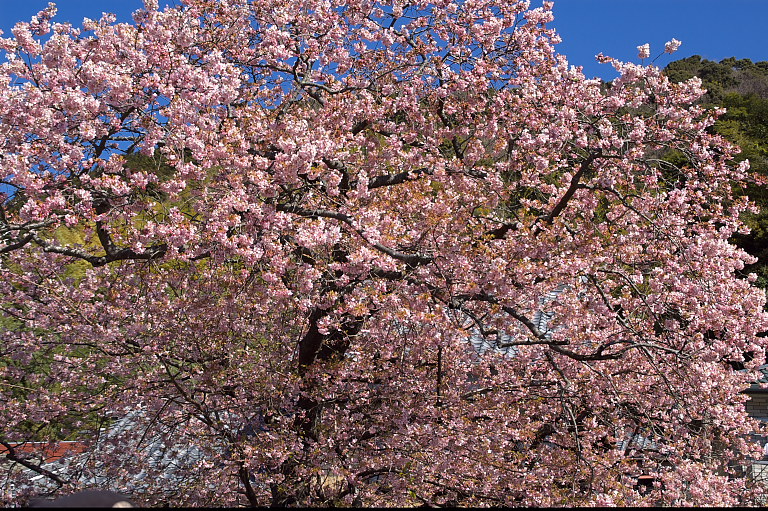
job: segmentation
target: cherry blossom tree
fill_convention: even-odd
[[[181,6],[162,9],[152,0],[129,23],[85,19],[81,27],[55,22],[53,4],[0,42],[7,59],[0,67],[0,177],[5,195],[0,215],[0,336],[0,444],[8,469],[3,480],[5,504],[45,490],[65,494],[98,482],[148,505],[554,505],[749,504],[758,496],[741,467],[761,450],[746,435],[759,427],[745,415],[743,391],[764,359],[764,294],[736,272],[752,259],[728,242],[749,204],[731,193],[747,177],[747,165],[731,162],[737,148],[708,130],[718,113],[693,104],[703,92],[697,79],[673,85],[655,68],[598,56],[621,74],[610,84],[587,78],[557,53],[551,1],[533,9],[526,0],[440,0],[429,3],[364,0],[185,0]],[[47,464],[35,446],[75,438],[89,448]],[[651,488],[637,486],[641,473],[655,479]]]

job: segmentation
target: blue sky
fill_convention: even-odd
[[[661,67],[674,60],[697,54],[710,60],[719,61],[727,57],[748,58],[754,61],[768,60],[768,0],[555,0],[553,25],[564,39],[557,51],[566,55],[572,64],[583,65],[588,76],[600,76],[606,79],[616,77],[610,65],[596,63],[593,56],[600,52],[624,60],[638,61],[636,46],[650,42],[652,58],[662,52],[665,42],[675,38],[684,43],[675,54],[662,56],[655,63]]]
[[[568,56],[570,63],[584,66],[586,75],[612,79],[615,75],[610,65],[597,65],[593,56],[600,52],[624,60],[637,60],[636,46],[650,42],[653,57],[663,50],[664,43],[674,37],[682,41],[683,45],[676,54],[663,56],[655,63],[663,67],[671,60],[697,54],[709,59],[718,61],[726,57],[749,58],[754,61],[768,60],[768,0],[555,0],[555,20],[553,24],[564,40],[557,50]],[[60,0],[58,20],[64,20],[79,24],[84,16],[98,18],[103,10],[115,13],[120,21],[129,21],[131,13],[142,5],[141,0]],[[48,0],[0,0],[0,28],[7,34],[16,21],[26,20],[47,5]],[[532,6],[540,5],[540,0],[532,0]]]

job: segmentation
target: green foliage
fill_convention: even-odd
[[[85,246],[85,238],[82,227],[78,227],[72,228],[64,226],[60,226],[54,230],[53,235],[57,242],[69,246]],[[91,266],[87,261],[77,259],[73,261],[65,267],[64,273],[62,275],[63,279],[71,278],[78,281],[84,277],[87,270]]]
[[[664,73],[673,81],[678,82],[698,76],[708,92],[700,101],[707,107],[725,107],[728,111],[714,124],[713,131],[741,147],[737,161],[749,160],[752,174],[768,177],[768,61],[754,62],[748,59],[727,58],[718,63],[695,55],[669,64]],[[739,192],[750,197],[760,209],[759,213],[745,215],[744,219],[751,230],[750,235],[735,235],[732,241],[752,255],[758,258],[758,262],[744,269],[744,273],[755,272],[758,276],[758,285],[768,289],[768,188],[752,184]]]
[[[697,55],[669,63],[664,71],[671,81],[678,82],[683,81],[696,76],[700,78],[708,92],[704,99],[704,103],[720,105],[727,93],[734,92],[743,95],[754,94],[764,99],[768,93],[768,62],[764,61],[754,63],[748,59],[737,59],[732,57],[716,62],[705,59]]]
[[[138,153],[129,154],[125,156],[125,167],[135,171],[143,171],[150,175],[155,175],[160,183],[166,182],[172,178],[176,171],[175,167],[168,164],[167,160],[157,150],[153,156],[148,156]],[[150,183],[146,189],[148,194],[158,200],[162,201],[167,200],[167,194],[160,191],[158,185],[154,183]],[[183,159],[187,160],[190,156],[185,154]]]

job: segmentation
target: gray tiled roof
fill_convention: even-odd
[[[161,435],[149,433],[144,436],[140,444],[136,444],[135,456],[140,456],[148,462],[146,467],[154,473],[150,475],[146,470],[131,475],[121,482],[127,491],[140,493],[151,485],[158,476],[170,483],[168,488],[174,488],[194,474],[195,465],[206,458],[206,454],[197,446],[188,444],[178,445],[167,445]],[[108,455],[126,443],[136,443],[135,435],[137,431],[144,431],[145,412],[133,410],[117,419],[110,427],[102,429],[98,439],[90,450],[42,464],[43,468],[66,479],[74,478],[85,487],[94,487],[111,486],[109,478],[103,475],[102,466],[98,461],[94,466],[86,468],[93,452],[100,452],[102,456]],[[56,492],[59,486],[43,475],[32,475],[28,480],[33,486],[38,495]],[[12,491],[19,492],[24,488],[16,486]],[[27,470],[20,466],[19,470]]]
[[[760,377],[754,382],[750,386],[746,391],[747,393],[752,392],[768,392],[768,387],[764,386],[768,383],[768,364],[764,364],[759,367],[758,370],[760,373]]]

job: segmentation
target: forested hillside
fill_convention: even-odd
[[[715,124],[714,131],[739,145],[742,151],[736,158],[737,162],[748,158],[752,173],[763,178],[768,177],[768,61],[753,62],[748,59],[727,58],[718,63],[696,55],[670,63],[664,71],[672,81],[678,82],[697,76],[702,79],[704,88],[709,92],[700,101],[707,106],[725,107],[728,111]],[[749,215],[746,220],[753,231],[747,235],[738,234],[733,237],[736,244],[758,258],[758,263],[749,266],[743,271],[757,273],[759,277],[757,283],[762,287],[768,287],[768,190],[764,185],[754,184],[744,190],[756,203],[761,210],[759,214]]]

